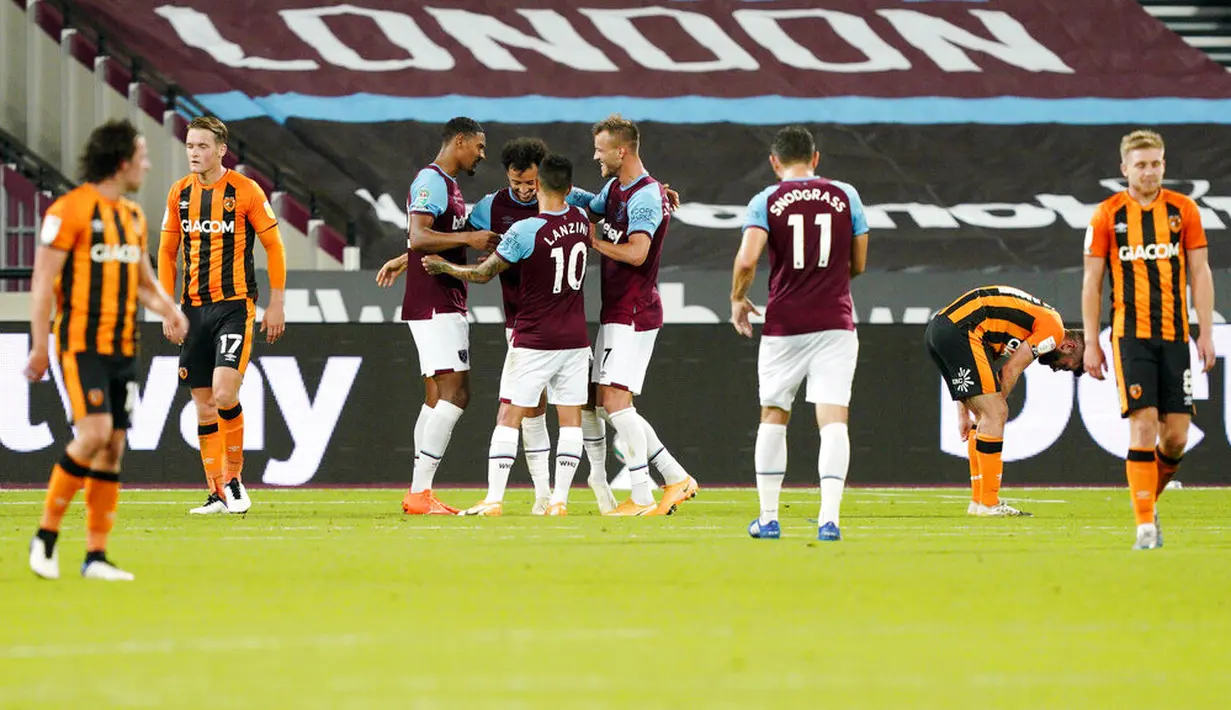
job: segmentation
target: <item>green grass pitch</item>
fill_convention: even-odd
[[[503,519],[407,518],[396,490],[253,490],[254,508],[247,516],[189,518],[187,508],[200,502],[199,491],[125,491],[109,553],[138,577],[132,585],[86,582],[77,575],[83,548],[83,504],[79,495],[64,524],[60,582],[37,581],[26,567],[27,541],[37,522],[41,491],[0,491],[0,708],[721,708],[1216,708],[1231,702],[1231,490],[1185,488],[1162,498],[1164,549],[1135,553],[1128,495],[1124,490],[1008,490],[1008,500],[1036,514],[1032,519],[967,518],[964,490],[848,489],[840,544],[815,542],[816,489],[784,490],[782,541],[751,541],[744,530],[758,508],[752,489],[706,489],[674,517],[649,519],[601,519],[585,486],[573,492],[573,516],[561,519],[530,517],[530,492],[512,490]],[[442,491],[439,497],[456,505],[473,503],[479,491]]]

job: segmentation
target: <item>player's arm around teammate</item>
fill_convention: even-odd
[[[412,213],[409,220],[408,235],[408,244],[415,251],[433,254],[459,247],[467,247],[484,252],[492,253],[499,244],[501,236],[487,229],[452,233],[441,232],[431,229],[435,217],[420,213]],[[403,253],[386,262],[378,272],[376,279],[378,285],[384,288],[391,287],[406,270],[408,261],[408,253]]]

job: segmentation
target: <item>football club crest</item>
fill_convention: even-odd
[[[1180,232],[1182,228],[1182,220],[1180,215],[1170,215],[1168,222],[1171,232],[1176,233]]]
[[[1142,394],[1142,387],[1138,384],[1134,384],[1129,387],[1129,392],[1130,396],[1134,399],[1139,399]]]
[[[460,349],[458,352],[458,357],[460,362],[464,364],[468,362],[468,349]]]
[[[94,407],[98,407],[102,405],[104,400],[104,395],[102,390],[97,388],[89,390],[87,397],[89,404]]]
[[[186,368],[180,367],[178,370],[178,375],[181,380],[185,380],[188,376],[188,372]]]
[[[236,203],[236,199],[233,197],[225,197],[222,204],[224,211],[231,212],[235,211]]]

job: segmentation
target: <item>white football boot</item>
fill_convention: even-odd
[[[250,508],[252,504],[244,486],[237,477],[232,479],[224,485],[223,489],[226,509],[229,513],[238,514],[246,513]]]
[[[208,515],[226,513],[228,512],[227,504],[223,499],[216,494],[211,492],[202,506],[190,509],[189,513],[195,515]]]
[[[60,579],[60,571],[58,559],[58,548],[53,546],[49,555],[43,540],[36,536],[30,542],[29,562],[31,570],[38,576],[44,579],[55,580]]]
[[[985,517],[1032,517],[1031,513],[1019,510],[1003,502],[995,506],[981,507],[982,509],[978,514]]]
[[[81,574],[83,578],[105,581],[132,581],[135,579],[134,575],[115,566],[110,562],[104,559],[84,563],[82,567]]]
[[[1158,530],[1157,526],[1152,523],[1137,525],[1137,538],[1133,548],[1135,550],[1147,550],[1156,549],[1160,547]]]
[[[531,511],[532,515],[539,516],[545,515],[550,504],[550,496],[544,496],[540,497],[537,497]]]

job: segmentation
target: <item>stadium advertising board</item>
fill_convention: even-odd
[[[241,395],[246,419],[246,480],[277,485],[330,484],[405,484],[411,475],[411,429],[422,398],[414,352],[404,325],[294,325],[276,347],[257,346]],[[851,419],[852,484],[964,484],[966,448],[957,441],[952,406],[923,346],[921,326],[863,326]],[[754,342],[739,338],[727,325],[666,327],[661,334],[640,407],[653,414],[658,433],[703,484],[750,484],[757,413]],[[1008,484],[1121,484],[1128,427],[1119,417],[1113,381],[1096,382],[1032,366],[1015,395],[1005,445]],[[186,391],[177,387],[175,354],[154,324],[144,324],[140,390],[124,475],[131,484],[197,484],[201,479],[193,410]],[[28,345],[27,330],[18,323],[0,325],[0,484],[41,484],[69,437],[57,371],[45,382],[29,384],[20,375]],[[482,324],[472,329],[473,399],[456,430],[438,479],[444,485],[485,483],[487,444],[495,416],[498,379],[506,347],[502,327]],[[1231,326],[1219,325],[1214,334],[1220,362],[1210,376],[1194,375],[1192,391],[1199,406],[1181,479],[1190,484],[1231,484],[1225,462],[1231,453],[1225,357],[1231,356]],[[816,431],[803,409],[790,428],[791,483],[815,484]],[[521,462],[515,466],[514,483],[528,482]]]

